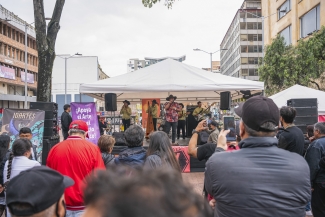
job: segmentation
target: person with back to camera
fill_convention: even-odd
[[[119,153],[119,156],[114,160],[115,164],[122,164],[127,165],[133,167],[142,167],[144,163],[146,156],[146,151],[143,147],[144,133],[143,129],[139,126],[137,125],[133,125],[127,129],[124,134],[126,143],[128,147],[128,148]]]
[[[66,216],[69,217],[77,217],[81,216],[85,208],[81,189],[84,184],[84,178],[94,171],[104,169],[106,169],[99,148],[95,145],[86,139],[88,136],[88,127],[87,123],[81,120],[76,120],[70,123],[69,137],[65,140],[55,145],[49,152],[46,164],[48,167],[57,171],[64,175],[71,177],[75,183],[74,185],[65,190],[65,198],[67,211]]]
[[[70,113],[71,109],[70,105],[69,104],[65,104],[63,108],[64,108],[64,111],[61,116],[61,125],[62,133],[65,141],[69,135],[68,133],[69,131],[69,127],[72,121],[72,118],[69,113]]]
[[[0,135],[0,193],[0,217],[4,213],[6,209],[5,196],[3,190],[3,174],[5,163],[8,159],[11,152],[9,149],[10,143],[10,137],[7,135]]]
[[[205,185],[208,193],[213,196],[215,203],[214,205],[215,217],[238,217],[236,216],[265,217],[285,216],[296,217],[305,217],[305,208],[310,198],[310,179],[309,168],[305,160],[300,156],[277,147],[278,140],[275,137],[279,121],[279,110],[272,99],[261,96],[256,96],[249,99],[243,104],[235,109],[236,114],[241,117],[240,128],[241,141],[239,144],[240,149],[232,152],[224,152],[227,148],[227,141],[226,136],[230,130],[220,132],[216,149],[216,153],[212,155],[206,164],[205,181]]]
[[[3,179],[4,185],[3,183],[4,188],[6,188],[11,179],[16,176],[22,171],[32,168],[36,166],[41,166],[39,162],[32,160],[29,159],[31,152],[32,144],[30,140],[26,139],[18,139],[13,143],[12,148],[12,152],[9,157],[9,158],[5,164],[4,170],[3,173]],[[7,209],[7,217],[11,216]]]
[[[279,134],[278,139],[279,139],[278,146],[278,147],[288,151],[296,153],[302,156],[303,156],[305,141],[303,133],[300,129],[293,124],[294,120],[296,116],[296,111],[294,108],[287,106],[283,106],[280,110],[280,118],[281,124],[283,127],[283,131]]]
[[[20,139],[24,139],[24,138],[29,140],[32,141],[33,135],[31,129],[27,127],[24,127],[19,130],[19,137]],[[38,146],[32,144],[32,146],[30,159],[35,160],[37,160],[37,154],[36,147]]]
[[[60,173],[45,166],[39,166],[23,171],[9,182],[6,193],[6,198],[8,207],[13,217],[27,216],[30,217],[66,217],[66,209],[64,197],[64,193],[65,189],[75,184],[71,178],[61,175]]]
[[[147,156],[145,162],[144,167],[149,169],[164,168],[171,168],[179,172],[180,172],[180,166],[174,152],[172,148],[168,137],[166,133],[165,132],[157,131],[159,132],[155,132],[150,135],[150,141],[149,146],[147,152]]]
[[[111,154],[113,150],[115,142],[115,138],[113,136],[107,135],[103,135],[99,138],[98,142],[98,146],[101,152],[102,156],[102,158],[107,169],[109,165],[115,165],[114,161],[115,157],[113,154]]]
[[[310,180],[312,188],[311,207],[312,213],[314,217],[325,217],[325,170],[320,163],[325,156],[325,122],[319,122],[314,125],[314,137],[316,139],[312,142],[307,150],[305,157],[310,169]]]

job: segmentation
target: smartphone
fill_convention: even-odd
[[[223,122],[224,130],[229,130],[231,131],[227,134],[226,139],[227,137],[227,141],[236,141],[236,127],[235,120],[234,116],[224,116],[223,118]]]

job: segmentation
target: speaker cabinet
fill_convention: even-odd
[[[307,98],[305,99],[293,99],[287,100],[287,105],[293,107],[315,107],[319,106],[317,104],[317,98]]]
[[[117,98],[116,94],[112,93],[109,93],[105,94],[105,110],[108,111],[117,111]]]
[[[49,102],[31,102],[30,105],[30,109],[37,109],[45,111],[44,129],[43,138],[49,138],[56,137],[59,135],[58,130],[58,105],[57,103]]]
[[[221,92],[220,95],[220,110],[230,110],[231,102],[231,94],[228,90],[227,92]]]

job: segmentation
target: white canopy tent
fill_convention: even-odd
[[[303,86],[299,85],[295,85],[274,95],[269,97],[269,98],[273,99],[273,100],[279,108],[287,105],[287,100],[293,99],[310,98],[317,98],[318,100],[318,114],[321,115],[325,115],[325,92],[317,90]]]
[[[80,85],[80,93],[82,93],[99,99],[103,99],[105,93],[117,93],[119,103],[120,102],[126,99],[132,102],[139,102],[145,98],[159,98],[163,100],[170,94],[176,95],[179,102],[184,101],[195,101],[199,100],[204,101],[219,101],[220,96],[218,92],[227,91],[232,91],[232,95],[233,99],[243,97],[239,90],[252,90],[256,92],[261,92],[264,88],[264,83],[260,82],[226,76],[217,73],[213,73],[170,59],[166,60],[145,68],[129,73],[114,77],[92,83]]]

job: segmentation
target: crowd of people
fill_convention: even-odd
[[[304,135],[302,131],[293,124],[296,114],[295,109],[287,106],[279,109],[271,99],[256,95],[235,108],[236,115],[240,117],[237,127],[237,141],[227,142],[228,129],[219,131],[216,123],[211,122],[213,137],[206,144],[198,145],[198,138],[200,133],[208,130],[208,123],[204,120],[198,123],[188,144],[188,153],[199,160],[206,160],[204,183],[204,198],[183,182],[179,162],[172,148],[172,143],[176,137],[177,124],[173,124],[178,119],[175,115],[182,111],[182,106],[176,105],[175,98],[171,97],[165,108],[170,111],[169,120],[174,135],[171,142],[167,133],[160,131],[153,132],[150,136],[149,145],[146,150],[143,146],[145,135],[144,131],[140,126],[134,125],[128,126],[124,134],[127,147],[117,155],[112,154],[115,142],[113,136],[101,135],[97,146],[88,141],[88,125],[82,120],[71,121],[66,139],[53,147],[50,151],[45,166],[41,166],[33,157],[33,148],[31,142],[31,132],[24,128],[20,129],[20,136],[9,150],[10,136],[0,135],[0,192],[0,215],[13,216],[49,217],[110,216],[114,217],[131,216],[156,216],[160,217],[173,216],[201,217],[206,216],[224,217],[247,216],[288,216],[301,217],[312,213],[316,217],[325,216],[325,123],[320,122],[308,127],[308,134]]]

